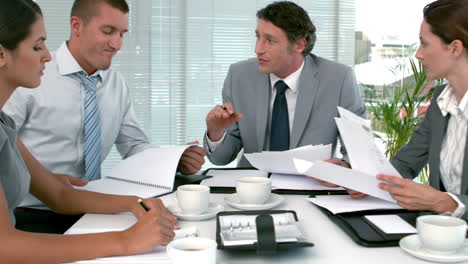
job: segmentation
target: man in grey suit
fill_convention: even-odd
[[[231,65],[223,87],[223,105],[214,107],[206,117],[207,131],[204,141],[204,147],[211,162],[218,165],[224,165],[234,160],[243,147],[245,153],[259,152],[265,150],[285,150],[311,144],[333,144],[333,154],[336,147],[338,132],[334,119],[338,115],[337,106],[345,108],[360,116],[364,116],[366,111],[356,83],[354,74],[351,68],[311,54],[316,38],[316,29],[305,10],[294,3],[286,1],[272,3],[257,13],[258,23],[255,31],[257,38],[255,50],[257,57]],[[240,167],[251,167],[243,156],[238,165]],[[344,166],[348,164],[336,158],[329,161]],[[341,152],[346,156],[343,147]]]

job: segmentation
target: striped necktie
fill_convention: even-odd
[[[84,104],[84,131],[85,141],[84,164],[84,170],[86,178],[91,181],[96,180],[101,178],[101,124],[99,107],[97,103],[96,94],[96,85],[98,81],[98,76],[90,76],[82,71],[75,74],[81,79],[81,83],[85,87],[86,93]]]

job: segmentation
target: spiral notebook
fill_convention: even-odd
[[[85,187],[75,187],[79,189],[108,194],[121,195],[135,195],[144,198],[148,198],[158,196],[172,191],[176,171],[180,158],[185,150],[190,146],[183,146],[152,148],[143,151],[126,159],[121,161],[118,165],[113,168],[111,176],[108,176],[101,179],[89,182]]]

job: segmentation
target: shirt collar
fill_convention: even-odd
[[[282,79],[279,77],[272,73],[269,74],[271,86],[272,90],[273,88],[275,83],[279,80],[283,80],[288,86],[294,94],[297,93],[299,78],[303,68],[305,64],[305,58],[301,66],[294,72],[288,76],[286,78]]]
[[[63,76],[73,74],[81,71],[85,72],[84,70],[79,64],[73,56],[70,51],[67,45],[67,41],[63,42],[59,48],[56,53],[56,59],[59,73]],[[107,72],[107,71],[98,70],[93,74],[90,76],[98,76],[101,82],[106,76]]]
[[[458,104],[452,88],[449,82],[444,89],[437,99],[437,103],[441,111],[443,116],[445,116],[450,113],[451,115],[455,115],[462,114],[465,119],[468,119],[468,97],[466,92],[462,99],[459,104]]]

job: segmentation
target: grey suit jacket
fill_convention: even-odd
[[[332,144],[334,153],[336,147],[338,132],[334,118],[338,116],[337,105],[345,108],[360,116],[365,116],[366,111],[357,86],[353,70],[349,67],[309,54],[305,59],[305,63],[298,84],[298,93],[293,126],[290,138],[290,148],[313,144]],[[227,130],[223,142],[211,153],[208,147],[205,136],[204,146],[210,161],[218,165],[224,165],[234,160],[239,152],[243,148],[245,153],[259,152],[265,150],[268,144],[265,140],[271,113],[270,106],[271,87],[269,75],[258,72],[258,59],[254,58],[233,64],[230,68],[223,87],[223,102],[232,102],[236,112],[243,114],[243,118]],[[252,167],[243,155],[238,165],[240,167]],[[342,151],[345,154],[344,147]]]
[[[400,173],[404,177],[410,179],[417,177],[426,164],[429,164],[430,175],[429,180],[430,185],[436,189],[441,190],[440,159],[441,147],[445,135],[450,114],[444,117],[437,103],[437,98],[446,86],[436,88],[432,101],[420,126],[414,131],[410,140],[395,156],[391,161],[394,166]],[[468,149],[465,144],[465,151],[463,165],[461,193],[458,197],[468,208]],[[463,219],[468,219],[468,212],[463,215]]]

